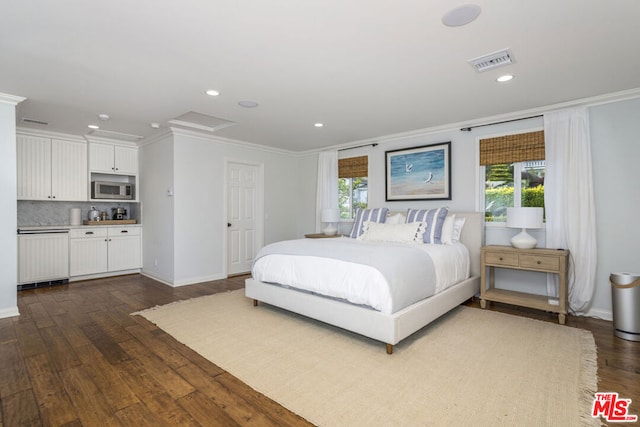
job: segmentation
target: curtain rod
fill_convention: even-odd
[[[375,147],[379,144],[377,143],[369,143],[371,144],[366,144],[358,146],[350,147],[337,150],[339,151],[343,151],[352,149],[365,147],[370,146]]]
[[[475,128],[493,125],[506,123],[534,118],[543,117],[543,115],[541,114],[539,115],[507,120],[491,123],[484,124],[466,127],[461,128],[460,131],[467,132],[468,132]]]

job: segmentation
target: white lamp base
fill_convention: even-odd
[[[531,249],[537,247],[537,240],[533,237],[527,233],[525,229],[522,229],[522,231],[511,239],[511,243],[513,247],[521,249]]]
[[[331,224],[330,224],[326,227],[324,228],[323,233],[326,235],[331,236],[336,234],[338,229]]]

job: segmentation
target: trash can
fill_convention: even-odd
[[[611,273],[610,278],[611,284],[614,334],[623,339],[633,341],[640,341],[640,274],[622,273]]]

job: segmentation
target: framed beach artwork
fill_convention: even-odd
[[[447,142],[411,148],[394,150],[385,152],[386,160],[386,201],[415,200],[451,200],[451,158],[450,153],[451,141]]]

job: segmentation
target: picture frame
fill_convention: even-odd
[[[451,157],[450,153],[451,141],[416,147],[385,151],[385,168],[386,174],[385,185],[386,201],[431,200],[451,200]]]

